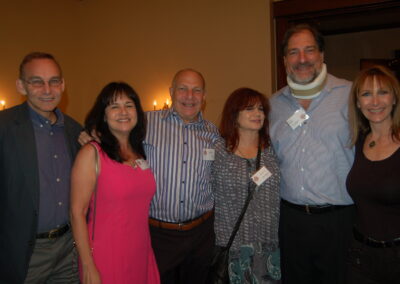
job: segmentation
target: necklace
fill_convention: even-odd
[[[239,149],[238,147],[237,150],[238,152],[242,158],[245,158],[245,156]]]
[[[376,142],[373,140],[368,144],[369,148],[372,148],[376,146]]]

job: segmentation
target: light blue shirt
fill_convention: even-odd
[[[354,149],[350,147],[350,134],[348,122],[348,99],[351,86],[351,82],[333,76],[328,73],[327,83],[319,96],[313,99],[306,112],[309,116],[308,120],[300,126],[293,130],[286,121],[292,114],[302,107],[292,95],[288,86],[278,91],[271,99],[270,130],[271,139],[279,161],[281,173],[281,198],[296,204],[320,205],[324,204],[345,205],[354,203],[347,192],[345,183],[347,175],[352,165],[354,157]]]
[[[185,124],[176,112],[172,109],[159,111],[147,112],[147,131],[144,146],[147,157],[156,179],[157,189],[152,201],[150,211],[150,217],[160,220],[174,223],[187,221],[195,218],[212,209],[214,205],[214,200],[211,185],[211,170],[212,160],[204,159],[203,150],[213,148],[214,143],[219,136],[216,126],[210,122],[203,119],[201,113],[197,122]]]

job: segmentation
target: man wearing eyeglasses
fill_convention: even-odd
[[[59,64],[51,54],[35,52],[26,55],[20,66],[20,76],[16,83],[18,91],[27,98],[26,102],[9,109],[0,112],[0,279],[0,283],[79,283],[76,256],[69,224],[69,205],[70,171],[73,160],[79,148],[77,141],[81,128],[79,124],[57,108],[64,90],[64,81]]]

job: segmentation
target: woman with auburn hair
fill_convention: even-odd
[[[348,283],[370,284],[375,283],[389,284],[399,283],[400,275],[400,121],[400,110],[399,106],[400,94],[399,82],[387,67],[375,66],[361,71],[355,79],[351,92],[349,102],[349,119],[352,137],[352,143],[355,147],[356,151],[354,163],[347,178],[347,188],[356,205],[356,221],[353,232],[353,239],[348,261]]]
[[[217,246],[226,246],[250,190],[254,190],[254,193],[229,252],[229,269],[230,283],[278,283],[280,276],[278,237],[279,203],[279,190],[280,174],[276,157],[270,143],[268,118],[270,106],[267,98],[262,94],[252,89],[246,88],[241,88],[234,91],[228,98],[224,106],[220,127],[221,139],[216,142],[215,149],[215,160],[213,164],[213,189],[215,196],[215,229]],[[265,180],[261,177],[259,186],[254,184],[250,177],[261,168],[266,169],[270,175]]]
[[[146,128],[145,118],[138,95],[128,84],[121,82],[112,82],[105,86],[98,96],[94,105],[86,118],[85,127],[90,133],[96,131],[101,143],[93,142],[82,147],[76,159],[72,170],[71,183],[71,221],[73,234],[80,257],[81,278],[82,284],[131,284],[135,283],[152,284],[160,284],[159,275],[151,244],[148,221],[150,202],[155,192],[156,187],[153,175],[147,164],[142,142],[145,136]]]

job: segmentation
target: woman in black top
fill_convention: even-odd
[[[348,259],[349,269],[348,283],[360,283],[364,284],[373,283],[400,283],[400,110],[399,106],[400,94],[399,82],[387,67],[375,66],[360,72],[354,82],[350,96],[349,107],[349,120],[352,137],[352,145],[355,145],[356,151],[354,163],[347,179],[347,188],[356,205],[357,210],[356,223],[354,227],[354,238]]]

